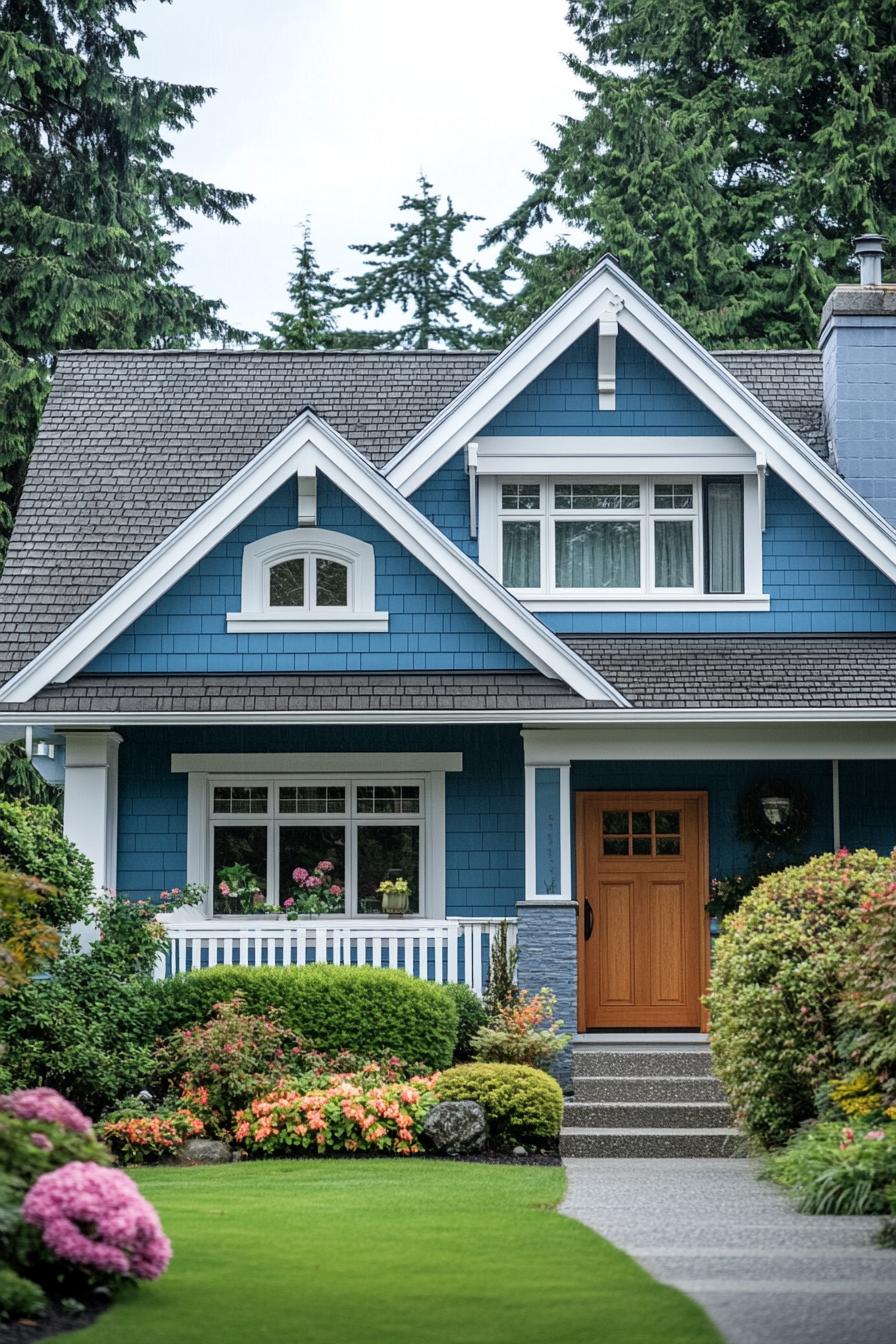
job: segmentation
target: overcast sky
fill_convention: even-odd
[[[488,224],[499,222],[523,198],[527,185],[522,172],[540,166],[533,140],[551,140],[553,122],[576,109],[575,82],[561,55],[575,44],[565,21],[566,0],[252,0],[140,0],[134,24],[146,33],[139,70],[156,78],[214,86],[218,92],[198,113],[196,126],[177,137],[174,165],[222,187],[249,191],[257,198],[233,228],[198,220],[183,241],[184,279],[205,296],[223,298],[233,324],[263,331],[272,311],[285,305],[285,285],[303,218],[309,213],[320,262],[344,276],[359,270],[362,258],[348,250],[349,243],[383,241],[402,194],[410,193],[422,169],[440,193],[452,195],[456,208],[484,215]]]

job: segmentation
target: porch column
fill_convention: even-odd
[[[117,877],[118,755],[121,737],[113,731],[65,732],[65,770],[63,816],[63,828],[66,835],[92,862],[95,889],[115,888]],[[95,940],[96,930],[92,924],[81,924],[73,929],[84,945]]]
[[[557,1013],[570,1033],[576,1031],[577,1009],[577,977],[576,904],[573,898],[571,850],[570,767],[568,761],[555,765],[525,765],[525,811],[526,899],[517,905],[518,980],[520,987],[535,993],[545,986],[557,996]],[[564,1087],[571,1085],[571,1048],[556,1058],[552,1071]]]

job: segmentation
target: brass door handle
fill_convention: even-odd
[[[584,904],[584,940],[589,940],[592,934],[594,922],[593,911],[590,901],[586,898]]]

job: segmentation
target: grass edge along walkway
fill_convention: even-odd
[[[175,1250],[170,1270],[160,1281],[126,1292],[96,1324],[65,1338],[75,1344],[280,1344],[294,1340],[309,1344],[546,1344],[555,1338],[570,1344],[720,1344],[720,1338],[700,1307],[676,1290],[656,1282],[628,1256],[583,1225],[555,1212],[566,1186],[563,1169],[417,1161],[328,1159],[246,1163],[197,1169],[148,1168],[132,1171],[144,1194],[156,1205]]]

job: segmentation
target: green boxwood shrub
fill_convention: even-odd
[[[860,903],[892,882],[896,868],[893,860],[866,849],[850,853],[827,854],[765,877],[735,912],[725,919],[716,947],[708,1001],[714,1067],[745,1130],[765,1146],[780,1143],[804,1120],[814,1116],[816,1090],[837,1073],[836,1012],[841,991],[840,974],[846,952],[858,933]]]
[[[157,1030],[163,1035],[207,1020],[214,1004],[240,994],[248,1011],[256,1014],[272,1007],[281,1008],[283,1023],[321,1051],[334,1054],[343,1048],[372,1059],[384,1060],[393,1056],[437,1070],[451,1065],[458,1029],[458,1013],[454,1002],[441,986],[417,980],[405,973],[366,966],[337,966],[320,964],[301,967],[222,967],[192,971],[155,983],[153,988],[157,1010]]]
[[[63,833],[61,820],[57,811],[49,805],[34,805],[17,801],[0,801],[0,861],[6,867],[37,879],[55,889],[41,903],[40,916],[58,928],[64,928],[83,919],[93,893],[93,865]]]
[[[38,1316],[43,1312],[46,1306],[45,1295],[39,1286],[24,1278],[8,1267],[0,1266],[0,1321],[11,1321]]]
[[[444,1072],[436,1084],[439,1100],[472,1100],[482,1104],[488,1118],[491,1136],[500,1145],[538,1143],[554,1140],[559,1136],[563,1106],[563,1096],[558,1082],[542,1070],[523,1065],[480,1063],[459,1065]]]
[[[488,1016],[482,1001],[476,993],[465,984],[445,984],[442,989],[453,1001],[458,1013],[458,1028],[453,1063],[467,1062],[473,1058],[472,1040],[481,1027],[487,1024]]]

